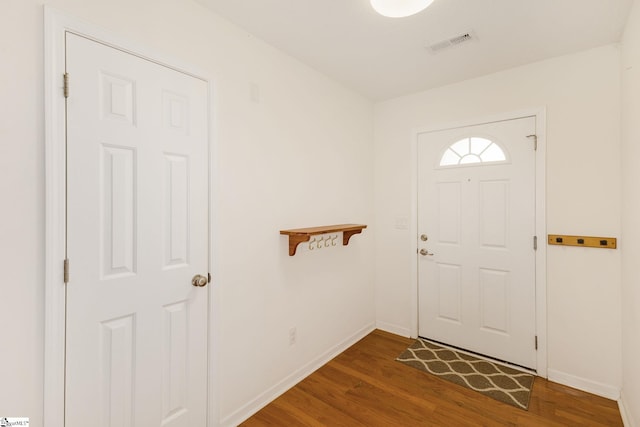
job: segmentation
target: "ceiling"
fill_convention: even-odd
[[[544,59],[619,41],[633,0],[437,0],[423,12],[407,18],[384,18],[373,11],[368,0],[195,0],[209,9],[270,44],[373,100],[382,100],[439,86]],[[465,33],[472,34],[472,40],[434,53],[425,47]]]

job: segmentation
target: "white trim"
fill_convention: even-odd
[[[65,246],[66,225],[65,218],[65,154],[64,99],[62,95],[62,75],[64,68],[64,53],[59,50],[64,44],[63,34],[59,29],[62,25],[60,17],[45,6],[45,46],[44,50],[45,102],[45,288],[44,363],[44,425],[48,427],[64,427],[64,382],[65,360],[65,287],[63,280],[63,261],[66,257]]]
[[[580,377],[553,369],[548,369],[548,378],[550,381],[603,397],[612,400],[619,400],[620,396],[620,389],[615,386],[598,382]]]
[[[546,115],[546,107],[541,107],[537,108],[524,109],[508,112],[483,116],[473,119],[468,119],[452,121],[438,124],[435,124],[414,128],[412,134],[415,138],[419,134],[433,132],[448,130],[452,130],[462,128],[497,122],[517,119],[527,117],[533,117],[540,118],[541,115]]]
[[[219,171],[218,162],[219,158],[216,132],[217,128],[217,98],[215,94],[215,82],[210,78],[209,83],[208,108],[209,126],[208,130],[209,144],[209,268],[211,279],[209,286],[209,345],[208,349],[209,357],[209,373],[208,377],[209,383],[209,394],[208,417],[207,423],[208,427],[218,427],[220,418],[219,405],[221,392],[219,388],[219,375],[220,371],[218,346],[220,334],[219,328],[220,322],[219,295],[220,291],[217,282],[219,267],[219,256],[220,250],[217,237],[221,228],[219,217],[219,211],[215,206],[221,206],[218,202],[219,190],[219,183],[217,171]]]
[[[410,238],[409,242],[412,255],[417,247],[418,223],[418,136],[423,133],[447,130],[527,117],[536,117],[536,133],[538,142],[536,158],[536,234],[538,238],[538,249],[535,254],[536,260],[536,330],[538,338],[537,363],[537,375],[546,378],[548,374],[547,339],[547,320],[546,239],[546,108],[541,108],[522,110],[469,120],[458,121],[428,126],[414,129],[411,136],[411,201]],[[410,337],[418,337],[418,271],[417,256],[412,256],[410,265],[411,275],[411,289],[410,296],[411,318]]]
[[[410,262],[411,283],[410,284],[410,304],[411,308],[410,313],[411,322],[410,329],[410,338],[418,338],[419,312],[418,285],[418,260],[417,256],[418,244],[418,168],[418,131],[413,131],[411,138],[411,144],[410,151],[412,160],[411,165],[411,180],[410,187],[411,193],[409,228],[409,239],[411,257]],[[416,252],[414,253],[414,247]]]
[[[292,373],[276,384],[254,398],[228,416],[221,420],[221,426],[228,427],[237,426],[308,376],[361,339],[376,329],[373,323],[362,328],[335,346]]]
[[[210,177],[215,176],[215,147],[213,135],[214,113],[212,109],[214,100],[212,79],[205,77],[206,73],[189,64],[113,34],[92,24],[84,22],[46,5],[44,9],[45,55],[44,65],[45,85],[45,198],[46,202],[45,225],[45,308],[44,381],[44,427],[64,427],[65,333],[65,286],[63,282],[63,261],[65,257],[66,216],[65,205],[66,184],[65,169],[65,104],[62,91],[62,76],[65,70],[65,32],[71,32],[113,47],[187,74],[207,82],[209,88],[208,139],[210,150]],[[218,335],[216,325],[218,293],[213,286],[209,286],[209,381],[208,426],[214,427],[219,425],[218,400],[219,392],[217,388],[218,369],[216,352]],[[211,243],[219,224],[212,208],[217,193],[211,178],[209,182],[210,202],[209,235]],[[210,243],[210,271],[214,277],[217,270],[216,245]]]
[[[376,328],[386,332],[405,337],[411,337],[411,333],[410,329],[405,327],[390,323],[377,320],[376,324]]]
[[[618,404],[620,412],[624,427],[637,427],[634,423],[633,419],[625,404],[624,391],[620,394],[620,399],[618,400]]]
[[[538,339],[537,362],[537,375],[547,379],[548,371],[547,292],[547,252],[546,237],[547,233],[546,222],[546,151],[547,147],[546,130],[546,109],[542,108],[535,111],[537,143],[536,170],[536,230],[537,240],[536,263],[536,331]]]

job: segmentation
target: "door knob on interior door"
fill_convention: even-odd
[[[433,256],[434,254],[435,253],[430,253],[428,250],[423,248],[419,251],[420,255],[425,256]]]
[[[195,275],[192,280],[192,285],[198,287],[203,287],[207,285],[208,281],[207,277],[206,277],[202,275]]]

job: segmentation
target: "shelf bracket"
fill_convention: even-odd
[[[362,231],[362,229],[359,229],[355,230],[343,231],[343,246],[344,246],[348,245],[350,238],[355,234],[360,234]]]
[[[295,255],[297,248],[297,246],[301,243],[309,241],[311,236],[309,235],[289,235],[289,256],[291,256]]]

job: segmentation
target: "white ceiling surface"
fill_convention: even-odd
[[[196,0],[209,9],[270,44],[373,100],[381,100],[432,88],[544,59],[619,41],[633,0],[437,0],[423,12],[407,18],[384,18],[373,11],[368,0]],[[433,54],[425,46],[472,30],[477,40]]]

